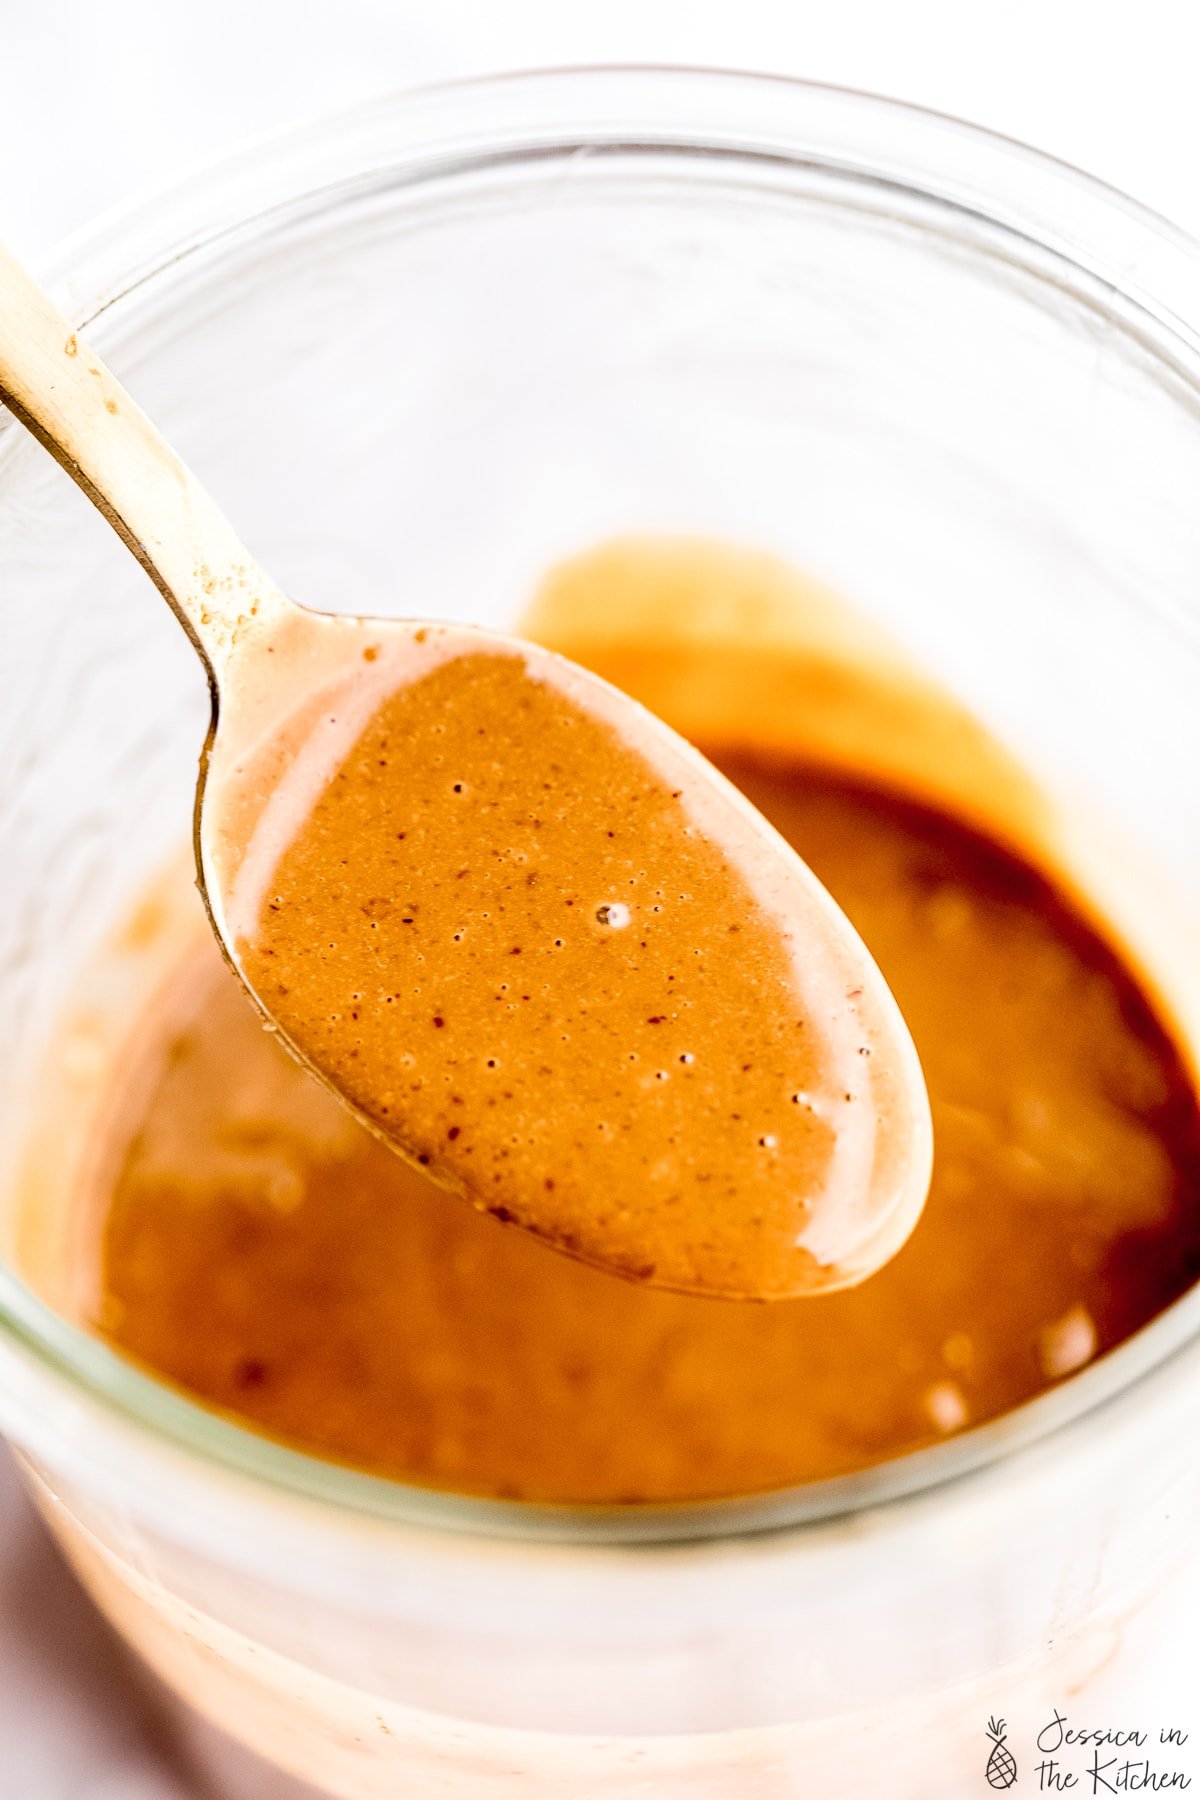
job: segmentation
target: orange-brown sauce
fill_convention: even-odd
[[[391,1475],[456,1490],[555,1500],[679,1499],[750,1492],[860,1469],[1007,1411],[1118,1343],[1188,1287],[1200,1269],[1200,1112],[1182,1058],[1123,960],[1043,872],[968,823],[807,759],[782,742],[749,750],[726,725],[709,752],[811,863],[871,946],[914,1034],[932,1097],[936,1149],[932,1193],[913,1237],[883,1272],[850,1292],[759,1307],[672,1295],[628,1284],[559,1256],[522,1232],[454,1203],[369,1134],[278,1048],[210,947],[189,963],[144,1031],[161,1045],[158,1074],[128,1120],[104,1229],[98,1326],[114,1344],[205,1400],[299,1446]]]
[[[252,928],[237,941],[241,971],[287,1039],[384,1135],[479,1206],[610,1272],[681,1291],[770,1299],[840,1284],[875,1267],[907,1234],[928,1185],[928,1118],[912,1047],[869,959],[801,865],[691,755],[662,769],[639,740],[652,721],[630,706],[625,736],[579,699],[594,683],[495,650],[454,653],[391,692],[301,805],[286,808],[291,828],[265,879]]]

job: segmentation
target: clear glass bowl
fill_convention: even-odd
[[[275,140],[97,228],[59,258],[58,292],[287,590],[317,605],[511,624],[546,566],[617,531],[701,532],[773,549],[852,596],[1031,767],[1065,818],[1102,817],[1114,869],[1137,867],[1164,983],[1185,1026],[1200,982],[1193,926],[1200,888],[1200,343],[1200,258],[1179,233],[1076,172],[961,124],[857,95],[762,78],[642,69],[516,77],[391,100]],[[208,699],[198,662],[143,576],[41,451],[0,420],[1,710],[6,773],[0,800],[0,1033],[9,1265],[0,1270],[0,1421],[22,1451],[43,1507],[91,1590],[152,1664],[199,1708],[284,1765],[348,1797],[418,1792],[733,1794],[829,1794],[958,1795],[977,1758],[980,1717],[1083,1678],[1195,1529],[1198,1496],[1187,1445],[1200,1413],[1195,1295],[1085,1374],[999,1423],[865,1477],[756,1501],[677,1510],[573,1511],[456,1500],[343,1471],[245,1434],[128,1367],[54,1311],[13,1222],[29,1184],[18,1172],[53,1030],[93,949],[185,833]],[[906,1756],[938,1731],[939,1770]]]

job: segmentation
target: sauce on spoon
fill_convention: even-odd
[[[204,658],[215,702],[197,801],[196,839],[202,888],[225,953],[290,1046],[399,1150],[480,1205],[613,1272],[699,1293],[764,1299],[809,1293],[862,1280],[903,1243],[923,1204],[932,1160],[928,1101],[911,1039],[881,977],[851,926],[800,860],[744,799],[676,735],[616,690],[549,652],[468,629],[322,615],[292,604],[255,564],[208,496],[96,356],[17,266],[0,250],[0,395],[77,480],[156,581]]]
[[[362,730],[331,708],[323,757],[318,733],[274,790],[235,879],[227,921],[243,975],[295,1047],[381,1132],[399,1141],[431,1174],[570,1253],[633,1278],[684,1291],[766,1298],[841,1286],[867,1273],[906,1237],[928,1186],[928,1126],[919,1068],[898,1011],[860,941],[804,864],[726,782],[652,717],[562,660],[529,649],[471,649],[431,628],[423,635],[428,668],[383,697]]]

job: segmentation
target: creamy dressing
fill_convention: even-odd
[[[368,646],[358,670],[335,685],[257,814],[230,888],[224,923],[243,976],[286,1040],[378,1130],[443,1184],[581,1259],[654,1285],[732,1297],[773,1298],[841,1286],[871,1272],[908,1234],[928,1187],[930,1127],[920,1070],[902,1019],[860,939],[797,855],[714,769],[641,708],[560,658],[434,627],[404,627]]]

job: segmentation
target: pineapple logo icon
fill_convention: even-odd
[[[1006,1742],[1004,1720],[989,1719],[987,1726],[987,1735],[993,1741],[986,1768],[986,1778],[991,1788],[998,1790],[1008,1790],[1015,1784],[1017,1779],[1017,1765],[1014,1757]]]

